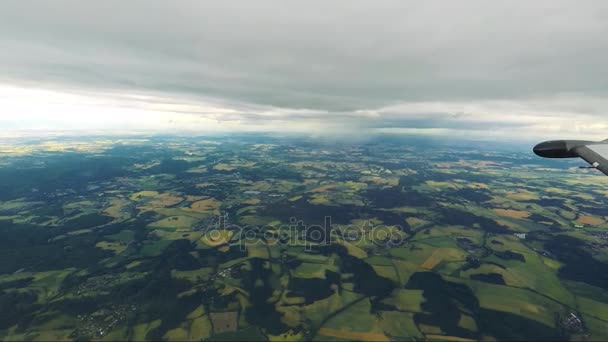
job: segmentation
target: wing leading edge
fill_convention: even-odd
[[[591,164],[591,167],[597,169],[606,175],[608,175],[608,140],[600,142],[586,141],[561,140],[559,141],[550,141],[539,144],[534,148],[534,152],[541,157],[550,158],[572,158],[579,157]]]

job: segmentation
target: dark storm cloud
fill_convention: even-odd
[[[276,1],[3,1],[0,7],[0,74],[6,83],[36,85],[50,89],[82,89],[119,92],[146,92],[154,94],[210,98],[238,107],[269,106],[287,109],[282,113],[294,119],[313,120],[312,116],[290,113],[290,109],[309,109],[319,111],[317,119],[333,115],[338,119],[358,120],[371,126],[468,127],[494,127],[483,120],[478,123],[460,121],[449,112],[435,114],[430,110],[429,118],[362,117],[357,113],[405,103],[431,102],[474,103],[488,101],[526,101],[564,95],[597,98],[608,95],[608,77],[604,71],[608,53],[608,2],[543,0],[529,1]],[[240,113],[240,120],[277,120],[263,115]],[[595,106],[584,112],[602,116],[604,107]],[[585,111],[584,105],[575,99],[573,106]]]

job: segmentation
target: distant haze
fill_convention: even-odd
[[[608,1],[525,1],[381,1],[91,1],[43,1],[4,0],[0,7],[0,133],[34,130],[76,131],[80,130],[174,132],[224,132],[265,131],[321,135],[358,136],[382,132],[527,139],[567,137],[608,138]]]

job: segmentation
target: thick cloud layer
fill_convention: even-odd
[[[50,1],[28,2],[16,0],[0,4],[0,81],[6,86],[51,91],[61,94],[85,93],[101,106],[126,108],[163,113],[169,118],[188,118],[189,126],[199,118],[225,124],[225,130],[239,129],[239,125],[271,130],[343,125],[349,129],[482,131],[499,129],[509,134],[520,132],[580,135],[599,135],[608,128],[608,76],[605,65],[608,58],[608,1],[525,1],[281,1]],[[74,105],[70,103],[35,115],[64,120],[58,111]],[[16,115],[3,109],[4,120],[18,126]],[[22,105],[12,100],[10,109],[16,113],[23,110]],[[10,92],[0,98],[11,98]]]

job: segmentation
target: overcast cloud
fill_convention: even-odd
[[[546,0],[524,1],[284,1],[3,1],[0,6],[0,123],[5,129],[122,128],[161,130],[179,130],[333,132],[340,128],[347,134],[368,131],[447,133],[466,135],[500,135],[608,138],[608,1],[568,1]]]

